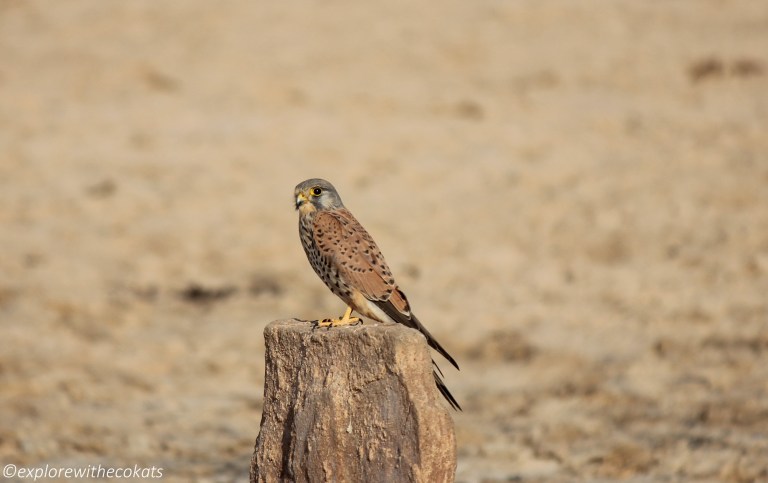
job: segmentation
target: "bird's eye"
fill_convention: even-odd
[[[322,189],[318,187],[314,187],[313,189],[312,187],[311,194],[314,196],[320,196],[322,192]]]

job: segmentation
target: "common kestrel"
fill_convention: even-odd
[[[299,231],[302,245],[314,270],[332,292],[348,305],[342,318],[315,322],[318,326],[331,327],[360,323],[360,319],[351,316],[353,310],[362,315],[383,323],[399,323],[419,331],[424,335],[429,345],[448,360],[455,368],[460,369],[455,361],[413,314],[405,295],[399,288],[381,252],[371,236],[344,205],[338,193],[331,183],[322,179],[309,179],[296,186],[294,193],[296,208],[299,212]],[[442,372],[433,360],[433,374],[438,389],[454,409],[462,409],[441,379]]]

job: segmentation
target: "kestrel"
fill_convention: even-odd
[[[348,305],[342,318],[315,322],[317,326],[332,327],[360,323],[360,318],[351,317],[352,311],[382,323],[399,323],[419,331],[424,335],[429,345],[444,357],[458,370],[458,365],[455,361],[413,314],[405,294],[400,290],[381,252],[371,236],[344,205],[336,189],[327,181],[320,179],[309,179],[296,186],[294,193],[296,208],[299,212],[299,232],[302,245],[314,270],[331,291]],[[438,389],[454,409],[462,410],[441,379],[442,372],[433,360],[433,374]]]

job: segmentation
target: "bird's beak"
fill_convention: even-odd
[[[295,207],[298,210],[301,205],[308,200],[304,193],[299,193],[296,198],[296,202]]]

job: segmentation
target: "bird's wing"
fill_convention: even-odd
[[[458,369],[457,363],[412,313],[406,295],[397,287],[391,272],[378,247],[369,234],[347,209],[332,211],[325,211],[317,214],[314,223],[314,238],[322,256],[327,257],[343,277],[394,321],[419,331],[425,336],[429,345],[436,350]]]
[[[347,280],[368,299],[372,301],[384,301],[390,299],[396,288],[393,276],[378,247],[369,234],[347,209],[320,212],[316,215],[313,225],[314,238],[321,255],[330,261],[343,277]]]

